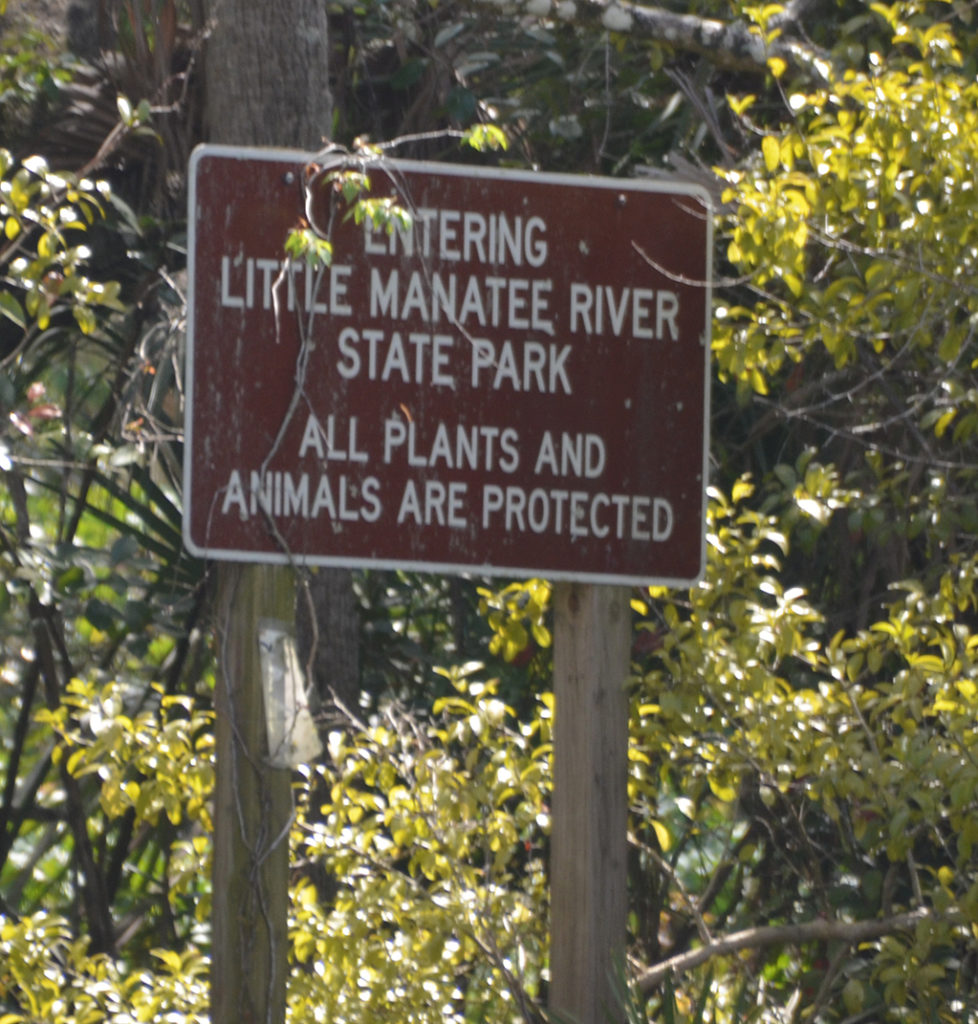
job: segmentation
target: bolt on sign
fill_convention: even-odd
[[[317,158],[299,152],[203,146],[191,158],[184,540],[193,553],[223,560],[407,568],[626,583],[689,584],[703,568],[712,218],[707,194],[695,186],[484,169],[373,158]],[[329,267],[286,255],[291,230],[309,226],[331,244]],[[350,173],[367,175],[369,208],[342,193]]]

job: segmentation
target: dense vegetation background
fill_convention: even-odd
[[[404,154],[459,160],[456,142],[427,133],[491,123],[508,135],[503,164],[620,175],[682,173],[708,183],[718,198],[712,464],[706,577],[690,591],[636,590],[631,700],[629,1013],[661,1021],[964,1021],[978,1019],[978,700],[976,564],[978,36],[973,3],[808,0],[766,6],[716,0],[663,8],[594,0],[499,3],[370,1],[329,5],[334,139],[415,137]],[[190,148],[207,134],[200,84],[207,55],[208,12],[197,2],[122,0],[70,4],[70,32],[10,0],[0,52],[0,764],[0,1024],[206,1020],[208,991],[214,664],[212,569],[184,555],[180,543],[181,345],[184,313],[184,173]],[[354,577],[357,650],[339,703],[323,689],[324,758],[295,774],[288,1008],[291,1021],[538,1021],[546,1003],[550,732],[548,585],[368,572]]]

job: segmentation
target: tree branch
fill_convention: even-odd
[[[672,957],[644,971],[636,981],[643,995],[649,995],[671,974],[682,974],[716,957],[730,955],[746,949],[757,949],[774,945],[802,945],[815,941],[841,941],[851,945],[913,928],[917,923],[934,915],[929,909],[920,909],[884,918],[852,922],[828,920],[819,920],[798,924],[759,927],[747,929],[716,940],[706,945]]]
[[[723,21],[636,3],[631,0],[582,0],[575,4],[562,4],[557,16],[585,24],[597,21],[607,29],[624,33],[637,33],[679,50],[703,55],[719,67],[729,70],[766,73],[773,58],[783,61],[788,68],[820,82],[827,82],[832,76],[833,62],[829,55],[809,42],[785,37],[784,32],[806,9],[808,3],[803,0],[787,7],[777,23],[770,26],[780,31],[775,38],[766,40],[757,28],[743,21]],[[527,7],[538,8],[534,0],[524,0]]]

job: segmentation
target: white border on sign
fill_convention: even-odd
[[[185,400],[182,531],[185,548],[197,557],[253,564],[389,569],[459,575],[481,575],[547,579],[620,585],[690,587],[703,578],[706,562],[706,538],[705,533],[710,437],[710,354],[712,333],[713,205],[709,191],[697,184],[679,180],[627,179],[514,169],[503,169],[388,158],[382,158],[383,165],[392,169],[473,178],[519,181],[605,189],[629,189],[659,194],[685,195],[698,200],[704,208],[707,224],[704,282],[706,315],[701,342],[704,352],[704,413],[703,438],[699,574],[691,578],[652,577],[588,572],[519,568],[489,564],[477,565],[422,561],[304,555],[285,552],[262,552],[198,545],[190,535],[191,503],[193,492],[192,471],[194,388],[195,258],[198,215],[196,194],[198,165],[204,158],[212,156],[249,161],[293,161],[300,167],[323,154],[287,148],[239,147],[222,144],[202,144],[193,149],[188,167],[188,216],[187,249],[188,292],[185,367]],[[380,161],[367,159],[366,166]]]

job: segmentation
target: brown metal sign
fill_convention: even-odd
[[[190,551],[224,560],[397,567],[630,583],[687,584],[703,571],[712,223],[707,196],[694,186],[491,170],[378,159],[366,165],[347,159],[342,168],[367,173],[373,200],[391,200],[411,218],[390,232],[367,217],[358,224],[329,171],[299,152],[206,146],[194,151],[190,167],[189,276],[184,534]],[[332,265],[327,271],[285,256],[288,232],[303,223],[315,226],[332,244]]]

